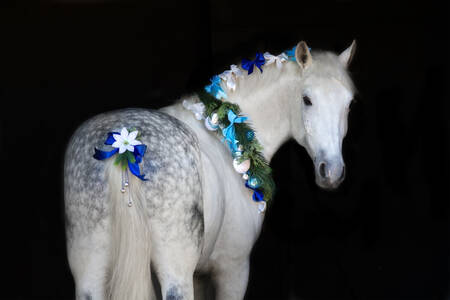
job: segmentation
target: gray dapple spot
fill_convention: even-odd
[[[180,288],[176,286],[173,286],[169,288],[166,294],[166,300],[183,300],[184,298],[182,294],[181,293]]]

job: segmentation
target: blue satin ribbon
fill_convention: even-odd
[[[111,151],[105,151],[99,150],[95,148],[95,153],[93,157],[98,160],[103,160],[108,158],[112,156],[118,152],[119,150],[120,149],[116,148]]]
[[[211,83],[210,85],[205,86],[205,90],[216,98],[220,100],[222,98],[227,99],[227,96],[225,92],[221,87],[220,85],[221,81],[220,77],[217,74],[210,79]]]
[[[144,181],[149,180],[145,178],[145,174],[141,174],[139,164],[139,162],[140,164],[147,148],[147,146],[142,144],[140,145],[135,145],[133,154],[135,158],[135,162],[133,163],[128,160],[128,166],[132,174]]]
[[[298,46],[294,46],[292,49],[285,51],[285,53],[288,57],[288,59],[292,61],[296,61],[295,55],[296,47]],[[311,48],[308,47],[308,50],[311,51]]]
[[[296,61],[295,55],[296,47],[298,46],[294,46],[292,49],[285,51],[285,53],[288,57],[288,59],[292,61]]]
[[[237,149],[237,143],[235,135],[235,128],[234,124],[237,123],[242,123],[248,119],[248,118],[243,116],[239,117],[230,109],[228,112],[228,119],[230,123],[229,125],[222,130],[222,134],[223,134],[225,140],[229,142],[229,146],[232,151],[236,151]]]
[[[252,73],[255,65],[260,69],[261,73],[263,72],[261,66],[265,64],[265,59],[263,54],[261,53],[257,53],[256,56],[257,57],[253,60],[242,59],[242,63],[241,64],[243,69],[247,70],[248,71],[248,75]]]
[[[114,150],[109,151],[105,151],[99,150],[95,148],[94,150],[95,150],[94,158],[98,160],[103,160],[108,158],[112,156],[118,152],[120,150],[117,148],[112,149]],[[106,141],[103,143],[106,145],[112,145],[115,141],[113,134],[117,134],[120,135],[120,133],[116,132],[109,132]]]
[[[259,202],[264,201],[264,196],[262,192],[256,188],[250,187],[248,183],[246,180],[245,186],[250,189],[254,191],[253,195],[252,197],[255,202]]]
[[[136,162],[132,163],[129,159],[128,162],[128,166],[132,174],[144,181],[149,180],[145,178],[145,174],[141,174],[139,164],[141,162],[147,148],[147,146],[142,144],[134,146],[133,154]],[[117,148],[112,149],[114,150],[108,151],[103,151],[95,148],[95,153],[93,157],[98,160],[104,160],[116,154],[120,150]],[[116,134],[121,135],[117,132],[109,132],[106,140],[104,144],[107,145],[112,145],[115,141],[113,135]]]

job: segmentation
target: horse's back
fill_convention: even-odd
[[[140,132],[139,140],[148,147],[143,160],[140,166],[148,181],[138,183],[143,190],[146,199],[149,215],[155,218],[165,218],[167,222],[172,218],[166,208],[171,206],[176,208],[189,210],[198,214],[202,214],[200,153],[196,136],[189,127],[177,119],[159,111],[143,109],[125,109],[98,115],[83,123],[75,132],[70,141],[66,152],[64,173],[65,187],[66,226],[69,240],[75,229],[86,234],[109,214],[108,200],[107,168],[113,161],[114,157],[106,161],[99,161],[93,158],[94,148],[105,149],[104,143],[108,132],[119,131],[124,127],[129,129],[134,128]]]

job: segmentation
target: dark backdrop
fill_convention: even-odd
[[[332,193],[320,190],[314,184],[312,163],[304,149],[292,142],[287,143],[272,160],[278,191],[273,205],[268,211],[261,235],[252,254],[250,279],[246,299],[447,299],[449,283],[449,116],[448,69],[449,40],[448,3],[427,1],[278,1],[193,0],[184,2],[166,1],[125,1],[16,3],[1,10],[1,84],[1,152],[4,180],[1,219],[5,222],[3,270],[10,280],[7,288],[2,291],[1,299],[73,299],[74,287],[66,258],[62,208],[62,165],[65,146],[71,134],[83,120],[106,110],[127,107],[160,108],[182,95],[203,87],[213,74],[217,74],[244,57],[252,57],[256,51],[269,51],[276,54],[295,45],[300,40],[306,40],[312,49],[344,50],[356,37],[358,45],[351,72],[359,91],[349,117],[349,131],[343,148],[349,175],[340,189]]]

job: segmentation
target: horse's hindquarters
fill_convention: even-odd
[[[84,123],[74,134],[66,152],[65,171],[65,199],[69,261],[77,286],[77,295],[94,299],[100,299],[119,286],[119,291],[113,292],[129,299],[147,299],[134,293],[136,288],[127,289],[128,281],[122,281],[129,271],[113,272],[118,265],[127,270],[137,267],[147,266],[146,252],[150,257],[150,251],[144,248],[151,244],[151,259],[161,284],[162,292],[167,295],[180,292],[189,300],[192,293],[192,275],[203,245],[204,229],[200,158],[196,137],[184,124],[165,114],[146,110],[129,109],[100,115]],[[120,169],[112,164],[113,158],[108,161],[98,161],[93,158],[94,147],[101,149],[108,132],[119,131],[122,127],[135,128],[142,134],[140,139],[148,148],[140,168],[149,180],[144,182],[132,177],[128,191],[124,194],[120,193]],[[133,207],[128,207],[127,192],[133,197]],[[138,278],[132,277],[134,281],[145,280],[145,274]],[[142,236],[132,235],[141,229]],[[151,228],[150,233],[146,233],[145,228]],[[143,290],[147,297],[150,292]]]

